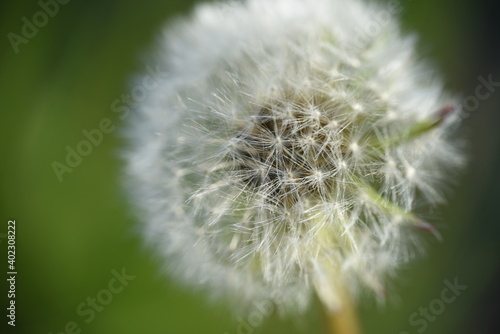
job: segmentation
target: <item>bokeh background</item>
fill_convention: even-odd
[[[158,260],[142,244],[135,219],[120,187],[122,164],[118,156],[123,143],[117,134],[121,121],[110,105],[130,89],[130,79],[145,68],[141,60],[151,48],[161,26],[169,20],[188,13],[197,1],[143,0],[73,0],[59,7],[59,11],[15,52],[7,36],[12,32],[21,36],[24,16],[30,20],[42,7],[35,1],[3,0],[0,4],[0,309],[0,333],[79,333],[67,323],[74,321],[82,333],[215,333],[322,333],[321,318],[314,307],[303,319],[281,320],[274,314],[261,326],[243,329],[241,320],[232,319],[225,303],[208,303],[204,295],[180,287],[163,275]],[[409,324],[410,315],[440,297],[446,279],[466,285],[467,289],[426,327],[423,333],[499,333],[498,312],[500,288],[500,86],[465,119],[461,135],[468,138],[470,164],[457,181],[448,206],[440,208],[439,226],[445,242],[430,241],[429,255],[403,269],[395,291],[384,308],[364,299],[361,312],[366,333],[415,333],[422,327]],[[404,30],[418,33],[420,50],[442,73],[447,88],[465,97],[474,96],[479,77],[500,82],[500,39],[499,8],[495,1],[401,0]],[[67,144],[74,148],[84,137],[81,131],[97,128],[102,118],[109,118],[116,127],[76,168],[59,182],[51,165],[55,161],[64,162]],[[17,315],[15,328],[6,326],[6,228],[8,219],[17,219]],[[136,277],[87,323],[76,311],[77,307],[107,287],[115,270],[120,271]]]

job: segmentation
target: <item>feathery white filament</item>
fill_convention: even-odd
[[[166,31],[158,57],[171,76],[140,105],[129,126],[130,148],[127,158],[133,199],[141,209],[146,235],[170,261],[172,273],[194,285],[201,283],[217,294],[234,293],[249,299],[271,297],[281,306],[304,310],[313,291],[332,309],[340,306],[340,290],[355,294],[364,286],[383,295],[385,278],[420,249],[414,228],[432,230],[431,226],[413,215],[416,201],[431,203],[442,200],[441,186],[449,170],[461,163],[461,154],[449,139],[451,128],[459,121],[458,112],[439,113],[456,103],[442,91],[431,70],[415,58],[413,38],[401,38],[396,22],[387,22],[375,36],[359,36],[362,27],[373,20],[379,8],[356,0],[248,0],[231,6],[230,11],[213,4],[197,6],[191,20],[179,22]]]

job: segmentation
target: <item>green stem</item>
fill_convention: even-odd
[[[347,295],[344,295],[342,302],[342,308],[336,311],[332,311],[327,308],[323,306],[326,325],[327,331],[328,334],[361,334],[362,332],[359,320],[355,306]]]

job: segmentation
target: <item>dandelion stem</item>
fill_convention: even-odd
[[[332,311],[326,307],[324,307],[324,311],[326,326],[326,334],[361,334],[362,332],[356,308],[354,304],[346,294],[344,294],[342,304],[342,308],[338,310]]]

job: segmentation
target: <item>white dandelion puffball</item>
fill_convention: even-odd
[[[240,2],[202,4],[196,7],[191,18],[171,25],[162,36],[154,65],[169,73],[167,77],[142,101],[129,119],[127,133],[129,148],[126,156],[129,187],[147,238],[165,259],[169,272],[181,282],[193,287],[204,287],[215,295],[234,295],[240,303],[266,298],[276,303],[280,310],[305,310],[314,293],[331,311],[341,307],[344,294],[356,297],[364,290],[383,296],[389,279],[396,275],[394,271],[422,249],[418,236],[426,231],[438,234],[433,226],[422,219],[435,204],[443,201],[443,189],[462,160],[462,155],[451,135],[461,119],[458,100],[443,91],[431,68],[419,60],[414,51],[414,38],[402,37],[394,15],[399,10],[397,2],[375,5],[356,0],[249,0]]]

